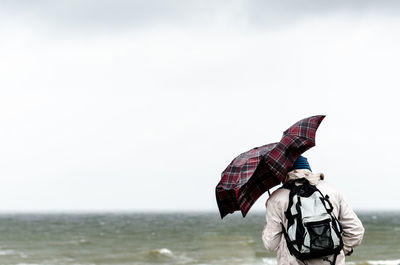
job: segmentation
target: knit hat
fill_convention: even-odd
[[[311,171],[312,171],[310,166],[306,157],[300,156],[294,163],[290,171],[292,170],[299,169],[307,169]]]

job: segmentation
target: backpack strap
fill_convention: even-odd
[[[335,265],[336,263],[336,261],[338,254],[334,254],[334,259],[333,257],[332,265]]]
[[[285,228],[283,224],[284,223],[281,223],[282,231],[284,235],[287,245],[289,252],[293,257],[294,255],[294,245],[297,244],[296,240],[293,241],[290,239],[286,229]]]
[[[288,221],[288,227],[293,226],[295,218],[298,224],[302,223],[301,204],[300,195],[304,189],[308,190],[306,186],[311,185],[307,179],[303,178],[304,179],[298,179],[302,182],[300,185],[296,185],[297,180],[284,184],[282,188],[285,188],[290,190],[288,207],[286,211],[285,210],[285,215]],[[297,244],[297,248],[301,250],[303,238],[298,238],[305,233],[304,228],[305,227],[299,226],[300,231],[296,235],[295,241],[291,241],[282,223],[282,225],[284,234],[291,254],[292,254],[293,245]],[[295,207],[297,212],[295,215],[291,211],[292,207]],[[294,205],[293,199],[296,195],[297,199],[296,205]]]

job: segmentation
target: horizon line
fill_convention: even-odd
[[[203,209],[194,210],[192,209],[129,209],[115,209],[97,210],[93,209],[75,210],[69,210],[0,210],[0,215],[25,214],[136,214],[134,213],[144,214],[148,213],[151,214],[155,214],[192,213],[214,213],[219,216],[219,210]],[[364,208],[360,209],[353,209],[357,213],[380,212],[400,212],[400,208],[394,209],[384,208],[380,209],[374,208]],[[254,214],[262,214],[266,211],[257,209],[249,212],[247,216]],[[229,215],[241,215],[239,211]]]

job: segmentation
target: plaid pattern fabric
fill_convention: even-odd
[[[301,120],[285,131],[280,142],[257,147],[241,154],[232,161],[222,173],[221,179],[216,188],[216,196],[221,218],[239,209],[244,217],[256,200],[266,191],[282,182],[296,159],[304,152],[315,145],[315,135],[319,125],[325,116],[319,115]]]

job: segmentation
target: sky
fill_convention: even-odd
[[[0,1],[0,212],[111,211],[218,211],[215,199],[215,189],[222,172],[235,156],[254,147],[279,141],[283,131],[300,119],[319,114],[327,115],[317,133],[316,146],[305,153],[314,172],[324,172],[327,181],[339,189],[350,205],[358,210],[400,210],[398,190],[400,183],[397,167],[400,148],[398,114],[400,50],[400,4],[396,1],[327,1],[323,0],[243,1],[140,0],[38,1]],[[265,195],[259,199],[250,212],[264,211]]]

